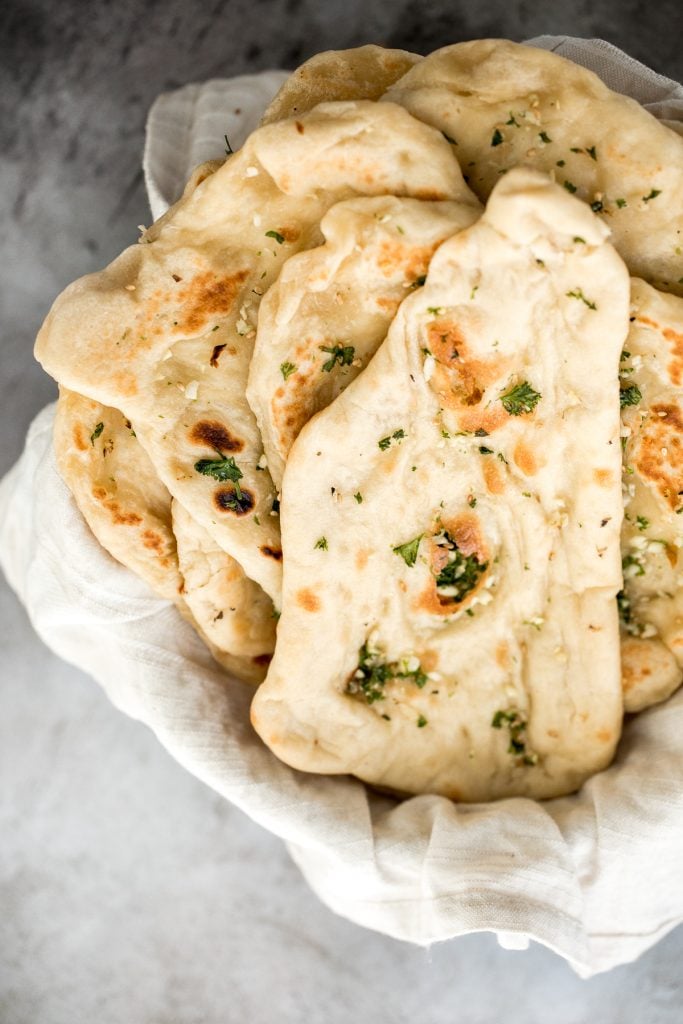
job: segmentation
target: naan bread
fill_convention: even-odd
[[[683,294],[683,138],[658,121],[633,100],[608,89],[595,74],[551,52],[501,40],[486,40],[461,43],[438,50],[421,61],[387,92],[386,99],[403,104],[413,114],[443,131],[457,143],[456,153],[472,190],[485,200],[502,172],[522,163],[553,174],[559,183],[588,203],[604,218],[612,233],[612,242],[632,272],[666,291]]]
[[[327,406],[363,370],[383,339],[399,305],[410,289],[423,285],[431,256],[441,242],[477,219],[481,208],[472,195],[472,203],[436,203],[385,196],[350,200],[336,204],[325,216],[320,225],[326,244],[290,258],[262,302],[247,394],[261,431],[268,467],[276,485],[279,489],[288,453],[303,424],[318,410]]]
[[[421,58],[417,55],[401,50],[389,49],[371,44],[356,48],[318,53],[298,67],[284,83],[264,113],[261,124],[268,124],[309,111],[322,102],[348,100],[377,100]]]
[[[61,388],[53,430],[58,468],[87,524],[104,548],[116,559],[147,582],[158,595],[174,602],[183,616],[190,621],[219,662],[239,679],[257,683],[263,679],[274,645],[273,605],[256,583],[247,579],[238,564],[228,555],[182,510],[172,510],[172,497],[155,475],[151,461],[137,440],[132,424],[117,410]]]
[[[624,591],[619,601],[625,638],[622,647],[625,706],[631,712],[667,698],[683,681],[683,442],[683,299],[663,294],[636,278],[631,285],[631,325],[621,363],[624,436],[624,499],[626,507],[623,534]]]
[[[120,562],[142,578],[159,595],[176,603],[183,589],[171,519],[171,501],[169,491],[158,478],[148,457],[137,440],[132,425],[119,411],[61,387],[54,424],[54,446],[59,470],[85,520],[102,546]]]
[[[162,481],[196,521],[279,603],[281,580],[279,520],[273,505],[276,496],[269,474],[259,467],[263,445],[245,394],[259,302],[288,257],[320,242],[319,220],[334,203],[357,194],[393,194],[433,200],[471,198],[450,147],[440,134],[391,103],[324,103],[308,114],[258,129],[235,154],[148,231],[141,244],[129,248],[103,272],[78,280],[58,298],[37,339],[36,356],[53,376],[68,387],[121,410],[135,423],[137,435]]]
[[[433,258],[425,286],[406,299],[370,366],[334,402],[306,425],[292,448],[283,483],[282,524],[286,557],[282,614],[274,660],[252,706],[252,723],[272,750],[293,767],[316,772],[350,772],[371,783],[406,793],[431,792],[470,802],[518,794],[540,798],[571,792],[612,759],[622,718],[616,594],[621,585],[619,538],[621,521],[618,365],[628,326],[629,281],[625,266],[606,241],[607,229],[586,207],[539,173],[513,170],[497,185],[483,219],[443,244]]]

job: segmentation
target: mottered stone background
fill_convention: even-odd
[[[675,1024],[683,1018],[683,929],[676,930],[636,963],[583,983],[547,949],[504,952],[488,934],[465,937],[425,951],[376,935],[334,917],[310,893],[278,841],[175,765],[146,729],[117,713],[93,683],[44,649],[4,581],[0,584],[0,1024],[290,1024],[346,1021],[532,1024]],[[520,39],[544,33],[602,36],[669,77],[683,80],[683,8],[678,0],[580,0],[573,4],[523,0],[218,0],[212,3],[148,0],[6,0],[0,11],[0,240],[0,474],[17,459],[29,420],[54,394],[53,384],[31,360],[32,340],[53,298],[72,278],[99,268],[137,238],[137,225],[149,221],[140,165],[146,112],[157,93],[196,80],[296,64],[318,50],[374,42],[426,52],[448,42],[491,35]]]

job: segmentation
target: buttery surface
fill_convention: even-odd
[[[628,275],[622,262],[606,241],[607,230],[590,210],[544,176],[520,169],[508,173],[498,186],[481,221],[443,244],[433,258],[424,287],[404,301],[384,343],[362,375],[328,408],[307,424],[292,448],[282,487],[282,524],[287,557],[277,649],[266,680],[254,699],[252,718],[258,732],[279,756],[296,767],[321,772],[351,772],[370,782],[404,792],[436,792],[469,802],[517,794],[546,797],[568,792],[611,760],[622,717],[616,594],[621,585],[619,542],[621,519],[618,365],[628,325]]]

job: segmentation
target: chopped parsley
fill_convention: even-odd
[[[509,732],[509,738],[508,753],[513,755],[526,765],[536,765],[539,755],[527,750],[526,739],[527,720],[523,713],[516,709],[512,708],[505,710],[499,710],[494,713],[491,723],[492,727],[498,729],[507,728]]]
[[[428,307],[427,312],[435,316],[437,316],[444,312],[443,307]]]
[[[383,438],[378,441],[378,447],[383,451],[387,450],[390,446],[393,440],[400,441],[406,437],[405,431],[401,428],[399,428],[390,435]]]
[[[459,549],[457,543],[445,530],[441,538],[436,540],[437,547],[446,549],[448,553],[448,562],[439,572],[436,578],[436,585],[437,591],[441,591],[441,596],[445,597],[454,603],[460,603],[477,585],[482,574],[488,567],[488,562],[480,562],[476,554],[466,555]]]
[[[510,111],[510,116],[508,120],[504,123],[509,126],[515,126],[519,127],[519,123],[516,119],[512,111]],[[520,115],[523,116],[525,115]]]
[[[649,527],[650,523],[646,517],[641,515],[637,515],[637,525],[639,530],[643,531]]]
[[[492,134],[491,143],[490,142],[491,147],[495,147],[499,145],[504,141],[504,137],[497,127]]]
[[[642,394],[636,383],[632,383],[620,389],[620,404],[621,408],[638,405],[642,398]]]
[[[280,365],[280,369],[284,380],[286,381],[290,375],[296,371],[297,367],[296,365],[288,361],[284,362]]]
[[[239,501],[243,496],[238,482],[244,475],[236,464],[234,457],[224,455],[218,451],[218,457],[201,459],[195,463],[194,468],[199,473],[211,477],[220,482],[233,481],[235,489],[235,498]]]
[[[393,552],[402,557],[405,563],[409,567],[413,567],[416,561],[419,547],[423,534],[421,534],[412,540],[400,545],[393,547]]]
[[[359,503],[359,504],[363,502],[363,497],[361,493],[360,492],[356,492],[353,496],[357,503]]]
[[[566,297],[574,298],[583,302],[590,310],[597,310],[597,305],[586,297],[581,288],[576,288],[575,290],[566,292]]]
[[[315,542],[314,549],[328,550],[328,542],[326,537],[322,536]]]
[[[585,239],[580,236],[574,236],[573,241],[575,243],[586,244]]]
[[[564,188],[568,191],[573,194],[577,192],[577,188],[570,180],[565,180],[563,183]]]
[[[547,134],[544,130],[539,133],[539,136],[542,142],[547,144],[552,142],[552,140]]]
[[[347,683],[346,692],[353,695],[361,695],[369,705],[385,698],[384,688],[387,682],[397,679],[411,679],[418,688],[422,689],[429,679],[422,670],[418,658],[407,658],[400,661],[388,663],[384,661],[380,652],[369,648],[367,642],[359,649],[359,665]]]
[[[623,198],[616,198],[615,202],[618,208],[623,208],[627,206],[627,201]]]
[[[265,233],[265,237],[273,238],[277,243],[281,245],[285,242],[284,236],[275,230],[270,230]]]
[[[91,444],[94,448],[94,443],[97,438],[99,438],[102,433],[104,428],[104,424],[100,420],[96,425],[91,435],[90,436]]]
[[[561,159],[563,160],[560,160],[556,161],[556,166],[563,167],[565,166],[565,160]]]
[[[526,380],[518,384],[499,397],[507,413],[516,416],[531,413],[541,398],[540,393],[536,392]]]
[[[590,203],[590,208],[594,213],[598,213],[603,212],[604,208],[604,204],[603,204],[602,200],[596,200]]]
[[[643,202],[648,202],[653,199],[654,199],[661,194],[661,190],[655,189],[653,187],[648,195],[642,197]]]
[[[469,495],[467,501],[468,501],[468,505],[472,508],[476,507],[477,502],[477,498],[473,495]]]
[[[479,450],[480,454],[485,455],[494,454],[494,450],[484,446],[479,446]]]
[[[345,346],[340,343],[338,343],[333,346],[319,346],[320,350],[326,353],[330,354],[330,358],[323,363],[322,371],[327,372],[331,372],[338,363],[341,366],[351,365],[354,359],[355,349],[353,346]]]
[[[596,148],[594,145],[590,147],[586,147],[585,152],[595,161],[597,161],[597,155]]]
[[[622,560],[622,570],[627,577],[641,576],[645,575],[645,569],[642,563],[642,556],[627,554]]]
[[[417,728],[423,728],[428,724],[428,720],[423,716],[425,715],[420,714],[417,720]]]

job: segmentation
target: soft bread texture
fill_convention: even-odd
[[[338,51],[327,51],[316,54],[295,70],[282,86],[266,110],[261,123],[266,124],[303,114],[322,102],[345,100],[377,100],[421,58],[415,54],[370,44],[355,48]]]
[[[238,564],[215,544],[211,537],[181,510],[173,509],[171,496],[154,472],[153,464],[137,440],[133,426],[119,411],[61,388],[56,412],[54,434],[56,456],[59,470],[86,522],[103,547],[120,562],[143,579],[159,595],[174,602],[183,616],[192,624],[222,666],[243,681],[259,682],[263,679],[274,644],[273,605],[256,583],[247,579]]]
[[[349,200],[335,205],[324,217],[320,226],[325,244],[290,258],[262,302],[247,394],[261,431],[268,467],[276,485],[279,489],[289,450],[299,431],[315,412],[327,406],[364,368],[384,338],[397,309],[410,290],[423,284],[431,256],[441,242],[477,219],[481,209],[473,195],[471,203],[437,203],[387,196]]]
[[[655,119],[635,101],[608,89],[595,74],[553,53],[503,40],[481,40],[448,46],[424,58],[387,92],[386,99],[403,104],[416,116],[442,130],[457,143],[456,153],[472,188],[481,199],[486,199],[502,172],[522,163],[549,173],[597,211],[610,227],[613,243],[632,273],[670,292],[683,294],[683,257],[680,246],[683,229],[683,138]]]
[[[281,584],[279,521],[272,513],[275,492],[268,472],[258,469],[263,445],[245,393],[260,298],[291,254],[320,243],[319,221],[332,204],[357,194],[393,194],[433,200],[472,200],[450,146],[440,134],[391,103],[352,102],[324,104],[294,120],[281,122],[256,130],[241,150],[181,200],[138,244],[128,249],[103,272],[79,280],[58,297],[37,339],[36,355],[47,370],[66,386],[123,411],[135,423],[137,436],[172,495],[277,603]],[[200,459],[221,461],[223,477],[220,481],[195,469]]]
[[[184,580],[183,597],[193,616],[215,647],[237,656],[251,659],[264,670],[255,669],[255,675],[263,677],[275,644],[275,620],[272,602],[256,583],[246,577],[237,562],[219,548],[206,531],[202,530],[177,501],[173,500],[171,509],[173,530],[177,540],[179,565]]]
[[[622,646],[625,709],[632,712],[667,698],[683,681],[683,471],[683,299],[660,293],[641,280],[633,279],[631,287],[631,324],[621,364],[623,394],[631,403],[623,406],[625,519],[623,528],[624,592],[620,601],[623,629],[628,635]]]
[[[282,525],[287,558],[277,647],[268,675],[251,705],[254,727],[278,756],[296,768],[320,772],[350,772],[371,783],[403,793],[433,792],[469,802],[519,794],[541,798],[571,792],[612,758],[622,718],[616,594],[621,585],[619,538],[621,521],[618,364],[628,325],[628,274],[606,239],[607,229],[586,207],[543,176],[519,168],[500,182],[481,221],[440,246],[432,261],[425,286],[403,302],[386,340],[362,375],[303,429],[292,449],[283,482]],[[475,576],[464,593],[438,584],[456,546]],[[524,381],[542,395],[533,408],[513,416],[500,398]],[[369,704],[373,671],[385,665],[385,677]]]
[[[157,594],[172,601],[178,601],[183,586],[171,520],[171,496],[158,478],[148,457],[137,441],[132,425],[119,411],[61,387],[55,418],[54,444],[58,468],[84,518],[102,546],[119,561],[145,580]]]

